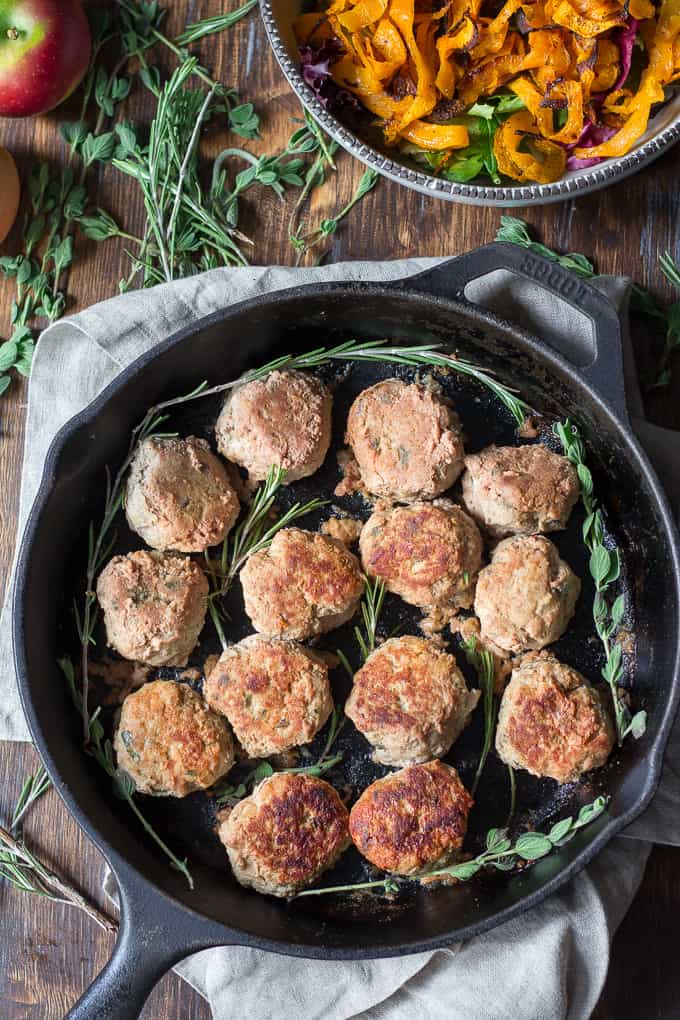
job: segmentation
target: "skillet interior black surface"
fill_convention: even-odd
[[[367,956],[414,950],[472,934],[535,902],[599,849],[614,830],[633,817],[653,792],[676,681],[678,599],[673,539],[645,463],[620,424],[563,362],[545,357],[527,337],[471,307],[417,293],[363,285],[332,285],[258,299],[211,318],[127,373],[71,428],[46,480],[41,508],[30,527],[19,576],[16,633],[23,695],[36,741],[42,748],[58,788],[97,840],[162,890],[200,914],[225,925],[243,941],[310,955]],[[579,422],[587,439],[598,491],[603,496],[611,529],[623,552],[623,581],[631,639],[628,675],[634,682],[634,703],[649,712],[648,734],[615,754],[607,768],[574,786],[562,788],[521,775],[518,783],[519,822],[535,824],[570,813],[602,791],[612,796],[607,813],[562,850],[520,875],[502,876],[404,898],[387,908],[369,902],[319,898],[286,905],[243,890],[228,875],[223,854],[210,830],[214,819],[206,797],[197,794],[183,803],[146,799],[145,807],[164,836],[190,857],[197,890],[192,894],[153,849],[124,806],[111,798],[108,781],[80,750],[78,722],[54,660],[71,646],[69,606],[85,547],[88,521],[102,510],[104,465],[117,465],[125,454],[131,428],[155,401],[187,391],[204,379],[219,383],[280,354],[357,338],[386,338],[408,342],[437,341],[495,372],[549,419],[569,415]],[[489,442],[515,442],[513,423],[488,392],[453,375],[444,381],[462,417],[470,451]],[[593,678],[602,663],[589,619],[592,590],[586,582],[574,624],[555,651]],[[491,755],[471,822],[470,850],[487,826],[503,822],[508,808],[507,773]],[[357,791],[382,770],[368,762],[367,744],[348,726],[339,739],[347,760],[330,778]],[[337,390],[334,443],[339,444],[347,406],[357,390],[394,371],[390,367],[354,368]],[[469,781],[481,741],[481,712],[448,757]],[[203,400],[174,417],[171,425],[182,433],[208,434],[217,408]],[[579,575],[588,577],[577,517],[556,543]],[[332,488],[339,475],[332,454],[317,477],[290,487],[296,498]],[[415,613],[402,611],[394,598],[385,617],[385,627],[415,633]],[[349,853],[334,878],[353,879],[365,874],[358,858]],[[231,600],[236,622],[228,636],[238,639],[250,630],[241,617],[238,588]],[[343,647],[356,656],[348,631],[324,638],[323,647]],[[197,657],[199,664],[217,644],[209,637]],[[346,687],[339,670],[334,675],[336,690],[344,695]],[[355,511],[357,501],[333,501]]]

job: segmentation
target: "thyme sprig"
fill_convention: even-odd
[[[471,634],[470,638],[461,638],[461,646],[468,662],[476,671],[482,696],[484,720],[484,740],[471,790],[475,795],[492,744],[498,711],[499,700],[495,691],[495,667],[493,654],[485,648],[478,648],[476,636]]]
[[[20,829],[24,817],[37,800],[50,788],[51,783],[44,769],[41,765],[36,772],[25,780],[13,811],[10,832],[0,825],[0,876],[19,891],[31,893],[57,903],[62,903],[83,910],[101,927],[110,932],[115,932],[117,924],[107,917],[93,904],[41,861],[27,846]]]
[[[622,644],[612,640],[622,622],[625,611],[625,602],[622,593],[610,601],[609,594],[620,574],[620,555],[617,546],[605,545],[602,511],[595,493],[592,474],[586,463],[586,449],[577,429],[568,419],[553,425],[553,431],[561,443],[565,454],[576,468],[581,488],[581,498],[586,514],[583,526],[583,539],[590,553],[589,569],[595,585],[593,612],[595,627],[605,653],[605,664],[602,670],[602,677],[609,685],[614,709],[617,738],[620,746],[629,733],[637,740],[644,734],[646,727],[646,712],[642,709],[633,716],[621,695],[619,685],[624,676]]]
[[[395,895],[404,885],[425,879],[447,878],[465,882],[476,876],[481,870],[489,867],[506,872],[514,870],[518,865],[531,863],[544,857],[567,844],[579,830],[590,824],[603,813],[607,805],[607,797],[601,796],[591,803],[584,806],[576,817],[569,816],[555,823],[547,833],[530,831],[522,834],[513,843],[505,828],[493,828],[487,832],[485,849],[473,859],[441,868],[437,868],[407,877],[389,875],[382,879],[341,886],[307,889],[297,894],[296,898],[334,893],[351,893],[365,889],[380,890],[386,895]]]

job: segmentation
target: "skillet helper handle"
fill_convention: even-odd
[[[401,282],[404,289],[413,289],[444,298],[466,301],[465,290],[470,283],[498,270],[503,270],[540,286],[589,319],[592,329],[592,343],[580,344],[575,358],[575,338],[560,336],[559,331],[554,332],[544,341],[575,368],[583,379],[614,412],[623,424],[628,424],[625,395],[621,327],[618,312],[602,293],[574,274],[557,264],[510,243],[495,242],[446,261],[435,267]],[[507,313],[508,320],[513,321],[512,308]]]
[[[219,939],[202,936],[189,930],[172,906],[160,905],[143,885],[135,882],[127,888],[119,883],[121,903],[121,917],[118,937],[110,960],[66,1016],[65,1020],[137,1020],[157,982],[180,960],[193,953],[220,943]]]

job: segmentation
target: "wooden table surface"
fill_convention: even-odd
[[[667,297],[656,264],[657,252],[667,250],[680,257],[680,147],[643,172],[606,191],[568,203],[518,211],[552,247],[592,254],[601,272],[628,274]],[[8,1020],[50,1020],[61,1017],[109,958],[113,941],[79,912],[13,891],[4,884],[0,886],[0,1016]],[[680,1017],[680,971],[677,965],[680,907],[680,850],[660,847],[653,852],[643,885],[614,941],[609,978],[595,1016],[600,1020]],[[376,190],[355,209],[335,237],[327,259],[376,259],[455,254],[493,239],[501,212],[443,203],[381,180]],[[275,153],[286,141],[299,108],[269,50],[263,28],[256,11],[233,29],[203,42],[202,59],[225,83],[237,87],[243,99],[255,101],[262,118],[263,142],[245,146]],[[47,860],[98,899],[104,861],[70,817],[53,791],[30,814],[25,831]],[[16,383],[0,401],[0,593],[6,584],[15,539],[27,388]],[[96,244],[80,239],[68,286],[71,312],[114,294],[127,263],[119,242]],[[272,194],[250,192],[243,224],[254,243],[252,262],[293,264],[293,253],[286,236],[287,217]],[[0,143],[14,151],[24,176],[35,157],[58,160],[64,151],[56,130],[63,111],[31,122],[0,121]],[[205,1020],[211,1014],[205,1002],[172,974],[158,985],[144,1012],[145,1020]],[[143,221],[140,196],[108,166],[89,180],[93,201],[109,209],[133,235]],[[28,744],[0,743],[0,818],[7,818],[23,777],[37,766],[37,754]],[[310,216],[314,223],[347,200],[363,168],[343,153],[322,195],[315,197]],[[680,363],[671,388],[649,394],[648,417],[659,423],[680,429]],[[222,10],[217,0],[175,0],[169,29]],[[649,370],[658,352],[658,341],[643,331],[635,339],[642,370]],[[143,121],[149,110],[143,88],[137,88],[127,102],[124,116]],[[0,336],[7,331],[11,287],[0,281]],[[19,249],[21,230],[16,226],[4,248],[10,253]]]

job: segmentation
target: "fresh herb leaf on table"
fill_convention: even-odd
[[[512,842],[505,829],[495,828],[487,832],[485,849],[473,859],[407,877],[389,875],[382,879],[341,886],[307,889],[297,894],[296,898],[334,893],[352,893],[367,889],[381,892],[385,895],[394,895],[405,885],[424,879],[455,879],[463,883],[477,875],[482,869],[490,867],[503,871],[511,871],[519,865],[531,863],[548,855],[568,843],[578,831],[596,820],[604,811],[607,805],[607,797],[601,796],[582,808],[576,818],[569,816],[555,823],[547,833],[525,832]]]
[[[646,727],[646,712],[640,710],[633,716],[621,695],[619,685],[623,677],[623,649],[620,642],[612,640],[622,623],[625,611],[624,595],[620,594],[612,601],[609,593],[620,575],[620,556],[617,546],[605,545],[602,511],[594,491],[592,474],[586,463],[586,450],[577,428],[568,420],[554,424],[553,431],[562,444],[564,453],[576,467],[581,489],[581,499],[587,515],[583,525],[583,539],[590,553],[589,569],[596,588],[593,606],[593,616],[597,633],[605,652],[605,664],[602,670],[602,677],[609,684],[614,711],[617,737],[620,746],[629,733],[637,740],[644,734]]]

